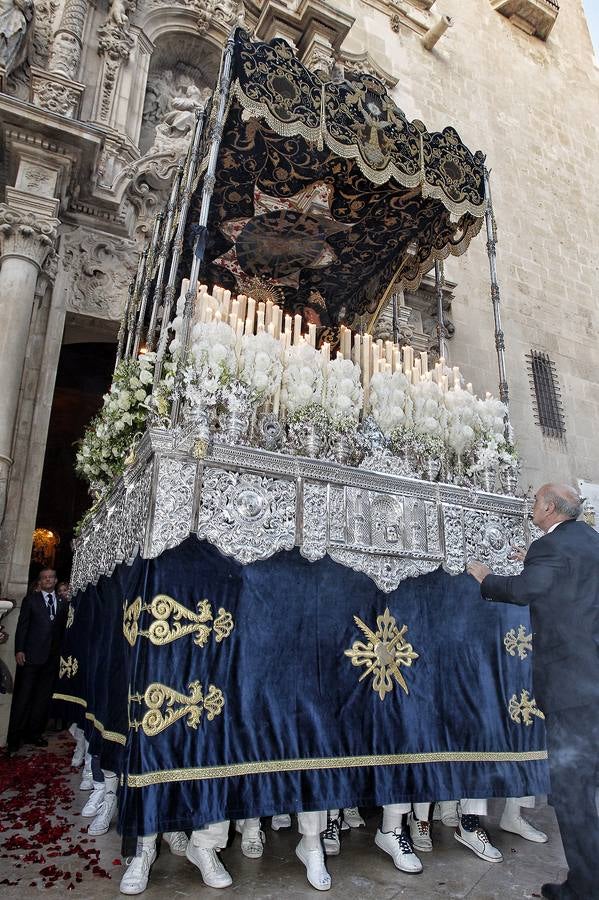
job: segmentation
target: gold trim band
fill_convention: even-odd
[[[163,770],[139,774],[128,774],[127,779],[127,787],[144,787],[155,784],[186,781],[234,777],[257,774],[348,768],[355,768],[365,766],[388,766],[433,763],[458,762],[517,762],[540,761],[547,759],[547,750],[536,750],[524,752],[483,752],[455,751],[330,758],[294,759],[249,762],[220,766]]]
[[[107,730],[101,722],[90,712],[86,712],[85,716],[100,733],[104,739],[121,744],[124,747],[126,743],[126,735],[119,733]],[[86,700],[75,696],[67,695],[60,693],[53,693],[53,699],[66,701],[86,708],[87,704]]]

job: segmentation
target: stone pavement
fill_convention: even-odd
[[[33,897],[63,895],[92,900],[121,897],[118,886],[122,871],[119,838],[114,828],[102,838],[88,838],[85,831],[87,821],[77,815],[88,795],[78,791],[79,775],[68,768],[72,744],[68,736],[54,737],[47,751],[26,751],[14,760],[0,759],[0,881],[2,900],[26,900]],[[493,800],[489,820],[490,832],[506,858],[502,864],[485,864],[455,841],[451,830],[435,822],[433,854],[421,854],[425,873],[413,877],[396,871],[389,857],[374,847],[373,838],[379,818],[377,810],[366,811],[367,828],[343,833],[341,854],[327,861],[334,885],[327,896],[347,900],[369,900],[463,898],[470,900],[515,900],[540,896],[541,883],[565,878],[565,863],[553,811],[544,805],[530,814],[531,821],[550,834],[549,844],[537,845],[500,831],[497,826],[502,804]],[[296,829],[274,832],[264,820],[267,839],[263,859],[255,861],[242,857],[238,835],[221,856],[235,880],[231,888],[219,891],[205,887],[197,870],[184,859],[173,857],[164,843],[153,869],[145,899],[197,897],[250,900],[315,900],[317,893],[307,885],[303,868],[295,856]]]

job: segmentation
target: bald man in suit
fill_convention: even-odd
[[[481,585],[482,596],[488,600],[529,606],[533,633],[533,678],[535,698],[545,714],[551,783],[551,801],[556,813],[569,870],[566,883],[542,885],[542,896],[550,900],[588,900],[599,897],[599,818],[596,802],[599,779],[599,534],[587,524],[576,521],[582,510],[582,500],[569,485],[545,484],[537,491],[532,520],[545,534],[530,545],[521,575],[505,577],[494,575],[482,562],[470,561],[468,571]]]

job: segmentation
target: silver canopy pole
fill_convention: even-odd
[[[200,268],[203,260],[207,238],[207,225],[211,201],[216,181],[216,166],[222,137],[232,75],[232,67],[234,47],[234,33],[229,38],[223,55],[218,92],[218,104],[211,137],[211,143],[206,170],[204,175],[199,218],[196,226],[197,234],[194,250],[194,254],[185,301],[181,333],[181,347],[177,367],[171,412],[171,426],[178,424],[181,403],[182,389],[182,370],[186,360],[189,344],[191,326]]]
[[[447,359],[447,353],[446,332],[444,319],[443,302],[444,272],[443,261],[435,261],[435,292],[437,307],[437,333],[439,353],[439,357]]]
[[[508,413],[506,417],[506,436],[509,440],[511,436],[511,428],[509,420],[509,391],[507,378],[505,358],[505,337],[502,327],[500,305],[500,291],[497,277],[496,256],[497,233],[492,201],[489,170],[484,166],[484,181],[486,202],[485,207],[485,219],[487,235],[487,252],[489,261],[490,277],[490,290],[494,321],[494,330],[499,379],[499,397],[508,409]]]

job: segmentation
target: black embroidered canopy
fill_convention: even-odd
[[[347,73],[343,82],[325,81],[302,65],[284,39],[256,44],[241,27],[234,36],[233,79],[218,160],[202,277],[238,291],[272,294],[283,299],[288,310],[311,310],[315,321],[330,326],[352,321],[355,316],[375,309],[391,280],[413,289],[436,260],[463,253],[482,225],[484,210],[483,153],[471,153],[451,126],[439,133],[429,132],[420,121],[410,122],[390,98],[382,81],[368,74]],[[201,178],[193,197],[189,222],[197,221],[202,191]]]

